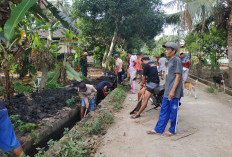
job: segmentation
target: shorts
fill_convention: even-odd
[[[89,109],[88,110],[89,112],[93,110],[95,106],[95,97],[93,97],[93,98],[88,100],[89,102]],[[84,98],[82,98],[81,106],[84,107],[86,107],[86,104]]]
[[[166,71],[166,67],[160,67],[160,71],[165,72]]]
[[[147,82],[146,89],[146,90],[150,92],[150,93],[154,93],[154,90],[159,87],[159,84],[151,82],[149,82],[148,84]]]
[[[143,70],[137,70],[136,74],[141,75],[143,74]]]
[[[0,110],[0,148],[3,153],[11,151],[21,146],[20,142],[17,139],[15,133],[13,129],[13,127],[9,118],[7,108]]]

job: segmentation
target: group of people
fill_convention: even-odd
[[[181,54],[179,58],[176,54],[178,50],[178,47],[176,43],[170,42],[163,46],[165,49],[166,56],[168,59],[165,58],[164,54],[162,54],[160,59],[157,60],[157,62],[153,61],[147,56],[143,56],[140,61],[142,65],[142,80],[140,90],[138,93],[138,100],[140,100],[141,96],[144,95],[141,107],[136,114],[131,117],[133,119],[139,118],[141,114],[147,106],[149,98],[150,98],[156,88],[159,87],[160,81],[159,76],[159,72],[162,80],[166,79],[164,84],[165,90],[158,121],[156,125],[153,130],[146,132],[149,134],[156,134],[158,133],[163,134],[167,124],[170,118],[171,124],[169,130],[165,134],[169,136],[175,134],[177,126],[178,120],[178,114],[179,102],[183,94],[183,80],[186,81],[187,79],[187,72],[185,76],[183,72],[188,71],[191,64],[189,57],[185,57],[185,60],[180,58],[184,56]],[[135,72],[136,68],[135,65],[139,62],[136,60],[136,56],[132,55],[129,51],[128,55],[130,58],[130,66],[129,66],[131,89],[131,93],[134,93],[134,82],[133,82],[136,78]],[[187,70],[184,69],[187,68]]]

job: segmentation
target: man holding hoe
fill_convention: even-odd
[[[168,73],[166,77],[165,87],[165,91],[163,100],[160,112],[159,119],[154,129],[150,131],[147,131],[147,134],[156,134],[158,133],[163,134],[164,131],[169,120],[170,118],[171,124],[171,125],[169,129],[165,134],[167,136],[175,135],[178,122],[178,113],[179,101],[182,96],[183,98],[183,86],[182,73],[183,69],[181,60],[176,56],[176,52],[178,51],[178,47],[176,43],[171,42],[163,46],[166,50],[166,55],[169,59],[168,66]]]

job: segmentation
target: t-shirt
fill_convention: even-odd
[[[138,60],[137,59],[137,56],[136,55],[132,55],[130,58],[130,62],[129,69],[131,71],[135,71],[137,69],[133,66],[135,66],[134,61]]]
[[[121,59],[119,57],[116,61],[116,66],[119,67],[119,71],[117,72],[122,72],[122,67],[123,63]]]
[[[147,80],[147,83],[152,82],[158,84],[159,84],[160,81],[159,78],[157,67],[155,63],[156,62],[151,62],[147,63],[147,64],[143,66],[143,75],[145,75]]]
[[[140,57],[137,61],[136,68],[136,70],[144,70],[142,68],[141,59]]]
[[[80,65],[86,67],[87,67],[87,58],[83,58],[83,56],[80,60]]]
[[[100,82],[97,86],[97,90],[103,90],[106,85],[109,89],[111,86],[111,85],[109,81],[104,81]]]
[[[188,70],[191,64],[191,62],[189,61],[185,63],[183,63],[183,67],[188,68]]]
[[[183,97],[183,81],[182,77],[183,69],[181,60],[176,56],[174,58],[169,61],[168,66],[168,74],[166,75],[165,90],[164,97],[168,98],[169,94],[173,87],[176,77],[176,73],[177,73],[181,74],[181,78],[179,83],[176,89],[175,94],[175,98],[179,98]]]
[[[167,60],[165,57],[163,57],[159,59],[159,63],[161,68],[165,67]]]

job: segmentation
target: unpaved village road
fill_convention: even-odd
[[[179,110],[179,116],[178,133],[174,136],[170,137],[166,137],[159,135],[147,135],[146,131],[153,129],[158,119],[159,112],[160,108],[156,110],[149,110],[153,107],[149,104],[146,110],[142,113],[141,118],[135,120],[131,119],[129,113],[135,106],[137,102],[132,99],[137,99],[137,95],[128,94],[128,95],[124,103],[124,107],[121,112],[117,113],[116,116],[114,125],[110,128],[104,138],[100,147],[95,155],[97,157],[232,157],[232,97],[222,93],[210,94],[206,92],[206,86],[198,82],[197,88],[198,98],[196,101],[193,96],[186,96],[181,100],[182,104]],[[170,128],[168,123],[168,125],[166,129]]]

